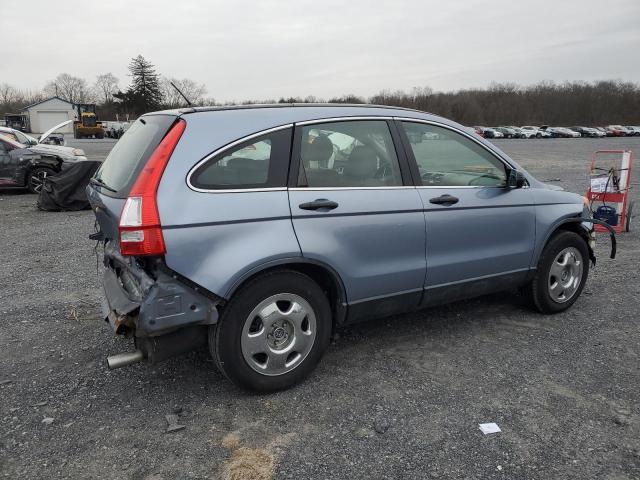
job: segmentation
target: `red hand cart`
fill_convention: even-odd
[[[590,170],[590,184],[586,195],[593,213],[595,207],[594,217],[604,220],[612,226],[617,234],[624,230],[628,232],[630,228],[634,203],[629,201],[629,193],[634,155],[632,151],[624,150],[601,150],[593,152]],[[607,232],[606,228],[600,225],[594,225],[595,230],[599,232]]]

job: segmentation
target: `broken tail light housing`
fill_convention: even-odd
[[[123,256],[143,256],[162,255],[166,253],[157,204],[157,190],[165,168],[186,126],[186,122],[180,118],[171,128],[154,151],[140,173],[133,186],[122,210],[119,223],[120,251]]]

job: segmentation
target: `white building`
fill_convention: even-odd
[[[24,108],[22,113],[28,115],[31,132],[38,133],[42,133],[58,124],[68,120],[74,120],[76,116],[74,108],[74,104],[58,97],[51,97],[51,98],[35,103]],[[71,123],[59,130],[60,132],[69,133],[73,133],[73,124]]]

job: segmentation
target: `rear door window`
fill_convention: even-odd
[[[175,120],[176,116],[166,115],[150,115],[137,119],[115,145],[97,172],[96,177],[109,187],[117,191],[117,196],[126,196],[136,179],[138,174]]]
[[[241,189],[253,189],[285,187],[288,169],[290,152],[292,129],[288,128],[273,132],[241,142],[206,160],[194,171],[190,178],[190,185],[197,189],[210,190]]]
[[[297,187],[323,187],[346,188],[380,187],[399,186],[403,185],[399,162],[388,125],[384,120],[366,120],[362,121],[348,121],[314,124],[301,127],[300,167]]]

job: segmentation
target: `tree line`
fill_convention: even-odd
[[[118,114],[122,120],[128,116],[131,120],[144,113],[155,110],[184,107],[186,102],[171,84],[175,84],[194,105],[205,105],[215,103],[214,99],[206,97],[207,90],[204,85],[187,78],[181,79],[159,75],[152,64],[140,55],[131,60],[129,67],[130,85],[122,91],[119,79],[111,73],[98,74],[92,84],[83,78],[66,73],[59,74],[55,79],[48,81],[42,89],[36,90],[22,89],[0,81],[0,114],[21,112],[25,106],[56,96],[75,104],[84,103],[96,104],[99,117],[105,120],[115,119]]]
[[[466,89],[450,92],[437,92],[428,87],[415,88],[408,92],[385,90],[368,98],[351,94],[325,100],[314,96],[231,102],[226,103],[309,103],[326,101],[337,103],[369,103],[418,109],[447,117],[467,125],[572,125],[640,124],[640,84],[618,80],[605,80],[592,82],[579,81],[558,83],[548,81],[528,86],[506,83],[495,83],[486,88]],[[85,79],[63,73],[47,83],[42,90],[24,90],[0,82],[0,113],[17,113],[27,105],[55,95],[74,103],[97,103],[99,117],[108,121],[116,116],[134,118],[146,112],[160,109],[184,107],[187,103],[171,82],[195,105],[216,105],[215,99],[206,96],[207,92],[205,85],[189,79],[168,78],[157,73],[154,65],[139,54],[129,64],[130,85],[122,91],[119,79],[110,73],[98,75],[92,84]]]

